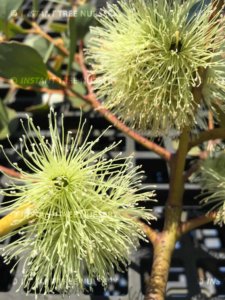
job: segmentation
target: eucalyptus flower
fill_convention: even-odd
[[[96,76],[94,83],[97,95],[103,100],[103,104],[114,112],[131,126],[143,130],[149,129],[152,135],[164,135],[172,128],[180,130],[185,126],[192,125],[197,120],[196,113],[199,103],[195,103],[192,93],[193,87],[200,86],[202,81],[200,72],[206,69],[210,71],[210,75],[214,80],[210,80],[210,84],[205,89],[206,101],[210,106],[214,100],[215,88],[219,93],[225,89],[224,83],[218,88],[217,81],[224,77],[224,72],[216,71],[225,64],[221,55],[222,51],[221,46],[224,40],[224,18],[218,13],[212,18],[212,4],[204,6],[204,1],[196,0],[177,0],[173,1],[157,0],[119,0],[118,5],[108,4],[106,8],[102,10],[97,18],[101,26],[91,28],[91,37],[87,54],[87,59],[92,67],[92,71]]]
[[[212,157],[208,158],[202,162],[200,174],[199,181],[202,187],[203,192],[203,198],[202,203],[210,207],[210,211],[217,211],[215,222],[221,225],[225,223],[225,152],[221,152],[219,155]]]
[[[205,83],[203,86],[203,95],[206,102],[209,108],[210,107],[215,113],[215,117],[217,118],[218,107],[219,108],[223,111],[225,110],[224,104],[225,94],[225,43],[224,41],[221,47],[222,56],[220,55],[217,56],[212,59],[217,63],[217,61],[221,61],[221,56],[223,60],[223,65],[219,64],[207,69],[205,79]]]
[[[153,192],[143,191],[141,187],[142,172],[139,167],[132,166],[132,156],[123,160],[119,155],[111,159],[106,159],[106,154],[117,146],[116,142],[97,153],[92,149],[99,143],[101,136],[93,141],[89,141],[91,128],[82,143],[84,127],[81,120],[75,137],[70,131],[65,135],[63,116],[61,118],[61,131],[58,130],[56,113],[50,112],[49,119],[50,138],[45,138],[42,134],[40,128],[35,126],[30,116],[26,126],[22,123],[24,134],[20,140],[21,144],[20,149],[14,149],[28,167],[31,172],[22,171],[17,164],[12,164],[21,174],[20,182],[10,185],[1,191],[1,195],[13,196],[11,204],[0,209],[1,214],[24,207],[29,215],[30,222],[20,229],[14,231],[1,239],[6,239],[19,233],[21,235],[15,241],[3,247],[5,259],[9,261],[18,256],[24,260],[22,286],[29,292],[37,293],[41,290],[44,294],[58,292],[63,294],[82,291],[84,275],[92,285],[96,278],[106,285],[107,279],[113,276],[114,268],[118,269],[127,264],[130,251],[136,248],[139,239],[146,239],[138,221],[139,217],[147,221],[153,218],[151,211],[141,206],[140,201],[148,201],[153,196]]]

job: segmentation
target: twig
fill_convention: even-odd
[[[62,45],[63,44],[57,43],[57,41],[44,31],[42,29],[36,22],[30,22],[33,28],[29,31],[32,32],[32,33],[40,35],[42,37],[47,40],[61,51],[64,55],[68,56],[69,55],[69,51]]]
[[[210,140],[221,139],[225,139],[225,128],[216,128],[211,130],[205,131],[201,133],[195,138],[190,141],[189,146],[189,150],[193,147],[198,145],[202,143]]]
[[[0,166],[0,171],[1,171],[7,175],[12,176],[10,177],[20,178],[21,176],[22,175],[18,172],[12,169],[2,166]]]
[[[185,234],[194,229],[209,223],[215,220],[216,216],[216,212],[212,212],[205,215],[200,216],[187,221],[187,222],[182,223],[179,229],[179,234],[181,235]]]
[[[143,230],[150,241],[153,245],[154,245],[157,239],[158,235],[158,233],[148,225],[144,223],[139,221],[139,223],[143,229]]]
[[[171,157],[171,153],[164,148],[151,141],[146,138],[145,138],[133,130],[131,129],[122,122],[113,114],[108,110],[102,106],[100,102],[94,97],[92,96],[88,96],[90,97],[86,97],[86,101],[103,116],[118,129],[125,134],[143,146],[147,149],[154,152],[166,160],[169,161]]]

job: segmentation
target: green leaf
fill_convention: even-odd
[[[84,100],[77,96],[70,96],[69,99],[72,106],[72,107],[77,108],[82,108],[82,110],[86,112],[90,110],[91,108],[91,106],[84,101]],[[84,84],[80,82],[76,82],[73,87],[73,90],[78,93],[82,95],[85,95],[86,93],[86,88]]]
[[[75,60],[73,63],[73,69],[78,72],[81,72],[82,71],[80,66]]]
[[[77,38],[79,39],[83,39],[88,32],[89,30],[89,28],[93,23],[95,19],[94,18],[95,8],[90,4],[87,4],[80,6],[77,11],[76,18],[76,26]]]
[[[92,38],[92,34],[89,32],[85,35],[84,39],[84,43],[85,47],[88,47],[91,39]]]
[[[27,107],[26,111],[28,112],[37,113],[42,113],[48,111],[49,111],[49,105],[47,104],[43,104],[44,103],[40,104],[34,105]]]
[[[69,59],[67,71],[69,75],[72,68],[72,67],[74,59],[74,55],[76,52],[77,41],[84,38],[87,33],[88,33],[90,25],[93,23],[94,17],[94,13],[95,11],[93,6],[89,4],[84,4],[86,5],[79,6],[79,7],[76,12],[76,16],[75,17],[73,16],[69,18],[68,25],[69,45]]]
[[[35,19],[38,15],[39,11],[39,0],[32,0],[32,4],[33,16]]]
[[[71,4],[66,1],[62,0],[49,0],[49,2],[51,2],[61,4],[67,7],[71,7]]]
[[[8,32],[8,38],[13,38],[15,35],[20,34],[26,34],[26,30],[23,29],[23,28],[16,24],[12,22],[8,22],[7,26]],[[2,33],[5,29],[5,21],[1,19],[0,20],[0,31],[2,31]]]
[[[9,120],[8,117],[6,106],[4,104],[2,100],[0,100],[0,130],[1,130],[7,125]]]
[[[0,43],[0,76],[8,79],[12,79],[18,84],[24,86],[41,83],[39,82],[47,79],[47,69],[40,54],[34,49],[32,47],[15,42],[11,42],[7,43]]]
[[[77,41],[76,24],[76,18],[74,17],[70,17],[69,20],[68,24],[69,28],[69,45],[70,43],[69,50],[69,56],[68,71],[67,69],[68,74],[70,74],[72,67],[72,66],[74,59],[74,55],[76,51]]]
[[[85,85],[81,82],[78,81],[74,84],[73,89],[74,91],[82,95],[85,95],[86,93],[86,89]]]
[[[7,107],[1,100],[0,102],[0,140],[5,139],[6,137],[11,135],[16,130],[18,126],[18,122],[17,115],[16,111]]]
[[[17,12],[17,11],[21,6],[23,2],[23,0],[0,0],[0,19],[7,20],[11,17],[16,16]]]
[[[67,30],[67,26],[68,25],[64,24],[57,22],[53,22],[50,24],[50,28],[55,32],[59,33],[63,33]]]
[[[47,40],[42,37],[35,35],[36,36],[32,36],[25,41],[25,44],[33,48],[44,58],[46,53],[47,52],[49,48],[49,44],[50,44]]]
[[[217,105],[214,105],[215,110],[216,110],[218,122],[221,128],[225,128],[225,114],[224,110]]]

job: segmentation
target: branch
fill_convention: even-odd
[[[166,160],[169,161],[171,157],[171,153],[164,148],[162,147],[142,136],[133,130],[131,129],[122,122],[113,114],[108,110],[102,106],[100,102],[94,97],[89,95],[86,99],[87,102],[95,109],[106,119],[122,132],[143,146],[147,149],[154,152]]]
[[[61,44],[57,42],[57,41],[44,31],[43,30],[36,22],[28,22],[32,25],[33,29],[30,30],[30,32],[41,36],[42,37],[47,40],[61,51],[64,55],[68,56],[69,55],[69,51]]]
[[[144,223],[139,221],[139,223],[143,229],[143,230],[150,241],[153,245],[156,243],[157,237],[158,236],[157,232],[148,225]]]
[[[1,219],[0,220],[0,237],[2,237],[6,235],[12,231],[21,227],[26,224],[32,219],[34,219],[34,216],[32,207],[29,205],[25,205],[27,206],[20,207],[16,209]]]
[[[179,229],[179,235],[181,235],[185,234],[194,229],[209,223],[215,220],[216,216],[216,212],[212,212],[207,214],[196,218],[191,219],[186,222],[182,223]]]
[[[188,150],[188,146],[190,129],[186,126],[180,136],[180,137],[178,149],[175,155],[171,164],[170,190],[167,204],[168,207],[180,207],[181,209],[182,203],[182,197],[184,189],[184,174],[183,176],[185,165],[186,157]]]
[[[4,173],[9,176],[17,178],[20,178],[21,176],[22,175],[18,172],[12,169],[2,166],[0,166],[0,171]]]
[[[205,131],[201,133],[195,138],[190,141],[189,146],[189,150],[193,147],[198,145],[202,143],[210,140],[221,139],[225,139],[225,128],[216,128],[211,130]]]

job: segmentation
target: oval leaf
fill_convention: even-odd
[[[13,79],[18,85],[27,86],[35,84],[39,84],[41,81],[46,80],[47,76],[47,69],[40,54],[34,49],[32,47],[15,42],[11,42],[7,43],[0,43],[0,76],[9,79]]]

